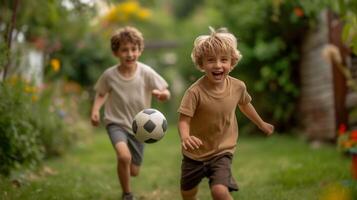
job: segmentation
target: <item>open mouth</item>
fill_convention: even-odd
[[[135,59],[127,59],[126,61],[127,63],[131,63],[135,62]]]
[[[219,80],[223,78],[224,73],[222,72],[212,72],[212,74],[214,78],[214,79]]]

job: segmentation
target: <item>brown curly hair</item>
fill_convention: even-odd
[[[144,40],[141,32],[135,28],[133,27],[127,26],[117,30],[112,36],[111,39],[111,49],[113,52],[117,52],[121,44],[129,42],[138,45],[140,51],[143,51],[144,47]]]

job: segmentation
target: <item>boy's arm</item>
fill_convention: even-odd
[[[152,96],[153,95],[160,101],[165,101],[169,99],[171,95],[170,96],[170,91],[166,88],[162,90],[156,89],[155,88],[152,92]]]
[[[196,149],[197,149],[202,145],[202,141],[198,138],[194,136],[190,136],[190,125],[191,117],[188,116],[183,114],[180,114],[179,119],[178,127],[181,140],[182,147],[186,150],[189,148],[193,150]]]
[[[268,135],[270,135],[272,134],[274,130],[274,126],[262,120],[258,113],[257,113],[255,109],[251,103],[250,103],[243,105],[239,105],[240,110],[242,111],[244,115],[245,115],[252,121],[264,132]]]
[[[105,102],[106,100],[106,94],[103,94],[97,93],[92,107],[91,118],[91,122],[93,126],[98,126],[100,121],[100,112],[99,114],[100,109]]]

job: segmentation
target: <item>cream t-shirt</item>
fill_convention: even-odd
[[[184,155],[192,159],[202,161],[207,160],[217,155],[228,152],[234,153],[238,137],[238,126],[235,112],[238,105],[248,104],[251,100],[251,98],[247,91],[244,83],[238,79],[228,76],[225,81],[225,89],[220,93],[215,93],[204,84],[205,79],[201,78],[192,85],[185,93],[178,111],[180,113],[191,117],[190,130],[190,135],[195,136],[202,140],[203,144],[199,149],[191,150],[182,149]]]
[[[104,94],[109,93],[105,104],[104,117],[104,121],[106,125],[113,123],[117,124],[132,134],[132,121],[135,115],[143,109],[151,107],[152,93],[152,89],[164,89],[168,87],[167,82],[156,72],[151,67],[139,62],[137,64],[137,69],[133,77],[129,79],[125,78],[119,73],[117,65],[109,68],[104,72],[98,80],[95,86],[95,90],[97,93]]]

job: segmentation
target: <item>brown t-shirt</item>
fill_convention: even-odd
[[[181,102],[178,112],[191,117],[190,130],[190,135],[195,136],[202,140],[203,144],[199,149],[191,150],[186,150],[182,149],[184,155],[192,159],[202,161],[207,160],[217,155],[228,152],[234,153],[238,136],[238,126],[235,112],[238,105],[243,105],[247,104],[251,101],[251,97],[247,92],[245,84],[241,81],[235,78],[228,76],[225,81],[225,89],[220,93],[215,93],[207,87],[207,84],[204,84],[205,79],[201,78],[194,83],[185,93]]]

